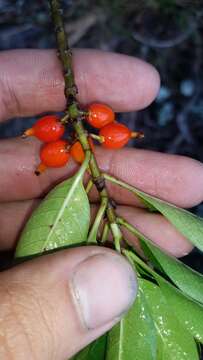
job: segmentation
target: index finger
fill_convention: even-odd
[[[137,110],[147,106],[153,101],[158,91],[160,82],[158,73],[154,67],[141,60],[129,56],[96,50],[84,50],[78,49],[73,51],[73,63],[76,82],[79,90],[78,99],[82,105],[95,101],[104,102],[111,106],[116,111],[128,111]],[[0,121],[17,116],[29,116],[49,111],[63,111],[66,103],[64,95],[64,82],[60,62],[54,50],[11,50],[0,53]]]

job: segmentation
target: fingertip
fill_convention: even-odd
[[[103,247],[102,252],[87,258],[77,266],[77,267],[72,280],[72,286],[75,303],[84,322],[86,328],[91,329],[97,328],[105,325],[112,321],[116,321],[127,311],[134,301],[137,293],[137,282],[135,273],[130,264],[121,256],[112,251],[108,251]],[[115,283],[117,287],[113,287]]]
[[[160,80],[160,75],[157,69],[152,65],[148,63],[145,63],[145,66],[148,67],[148,78],[146,82],[146,87],[144,90],[144,94],[145,92],[147,93],[147,97],[143,95],[143,108],[148,106],[154,101],[157,96],[159,92],[161,79]]]
[[[140,59],[134,58],[134,69],[131,73],[131,81],[129,85],[128,100],[128,111],[139,110],[145,108],[151,104],[155,99],[159,91],[160,87],[160,76],[156,68],[152,65]],[[134,87],[133,84],[137,84]]]

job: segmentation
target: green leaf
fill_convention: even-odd
[[[183,235],[187,238],[198,248],[203,251],[203,219],[183,209],[177,207],[169,203],[147,194],[126,183],[115,178],[107,174],[104,174],[105,179],[126,189],[130,191],[141,199],[147,206],[151,211],[157,210],[165,216]]]
[[[24,257],[36,254],[40,254],[46,251],[69,246],[70,245],[77,245],[85,242],[87,237],[90,220],[90,208],[89,201],[81,180],[82,172],[78,172],[76,175],[56,186],[46,197],[39,206],[33,213],[26,225],[24,229],[16,250],[15,257]]]
[[[203,252],[203,219],[183,209],[177,207],[164,201],[149,195],[145,193],[138,190],[134,189],[134,191],[138,197],[139,197],[152,206],[165,216],[178,230],[198,248]]]
[[[164,271],[171,280],[186,294],[190,297],[203,304],[203,276],[197,272],[181,262],[174,257],[168,255],[152,243],[152,241],[135,228],[133,228],[133,233],[140,239],[143,250],[145,254],[148,258],[160,271]],[[135,262],[136,260],[133,252],[124,251],[127,257]],[[156,279],[156,273],[154,270],[154,276]]]
[[[171,285],[166,283],[163,279],[163,281],[160,280],[159,283],[161,290],[164,295],[166,300],[171,307],[171,308],[175,309],[175,315],[178,319],[185,327],[199,342],[203,343],[203,306],[192,301],[183,295],[182,295],[180,291],[175,288]]]
[[[169,307],[159,287],[152,283],[143,279],[140,279],[140,286],[145,296],[148,305],[151,311],[151,314],[154,320],[156,328],[158,333],[161,338],[163,344],[162,349],[162,353],[163,354],[159,353],[159,359],[184,360],[198,360],[199,358],[197,348],[195,342],[193,338],[190,334],[181,324],[174,315],[176,309]]]
[[[105,359],[106,343],[107,336],[106,334],[104,335],[86,347],[76,355],[71,359],[73,360],[103,360]]]
[[[107,360],[157,360],[156,354],[157,352],[157,340],[156,329],[143,293],[140,289],[139,291],[136,300],[132,307],[126,316],[109,332],[107,340],[106,359]]]
[[[137,235],[138,239],[140,240],[140,244],[143,251],[145,255],[149,262],[151,262],[156,269],[162,272],[163,272],[163,270],[160,264],[148,246],[151,242],[150,240],[143,235]]]
[[[145,240],[145,245],[149,248],[153,255],[159,263],[164,271],[167,275],[185,294],[203,304],[203,276],[197,272],[187,266],[174,257],[168,255],[162,251],[157,247],[150,242],[146,237],[142,236],[142,240]]]

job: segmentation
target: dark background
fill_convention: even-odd
[[[156,150],[164,152],[181,154],[203,161],[203,5],[203,1],[166,0],[133,1],[121,0],[100,0],[96,1],[88,0],[63,0],[66,27],[72,47],[87,47],[113,51],[139,57],[155,65],[161,74],[162,84],[158,98],[149,108],[137,113],[120,114],[121,121],[128,124],[132,129],[143,130],[145,134],[145,139],[135,146],[142,148]],[[36,1],[24,0],[13,1],[9,0],[0,0],[0,50],[19,48],[50,48],[55,47],[55,41],[50,21],[47,1],[40,0]],[[20,135],[35,119],[28,119],[26,123],[19,119],[15,119],[0,126],[0,137],[3,138]],[[202,256],[195,250],[183,260],[198,270],[203,272]],[[1,268],[8,265],[6,253],[0,255]],[[203,217],[203,205],[202,204],[191,210]]]

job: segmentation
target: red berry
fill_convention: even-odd
[[[63,135],[65,131],[65,129],[64,125],[60,122],[60,118],[58,116],[54,115],[49,115],[41,118],[33,125],[34,126],[26,131],[25,130],[24,136],[34,136],[38,138],[40,140],[44,142],[51,142],[59,140]]]
[[[83,149],[79,141],[77,141],[71,146],[70,153],[71,155],[76,162],[81,163],[83,162],[85,158],[85,154]],[[90,147],[93,151],[94,150],[94,146],[93,141],[90,137],[88,140],[90,145]]]
[[[94,103],[90,105],[88,109],[88,115],[87,120],[90,125],[94,127],[99,129],[105,126],[106,125],[111,123],[115,121],[115,114],[112,109],[108,106],[103,104],[95,103]]]
[[[85,156],[84,151],[79,141],[76,142],[71,146],[70,153],[73,158],[76,162],[81,163],[84,161]]]
[[[46,144],[43,146],[40,152],[41,163],[38,167],[36,173],[38,174],[45,170],[47,168],[45,167],[50,167],[54,168],[63,167],[68,162],[70,155],[67,149],[68,144],[67,141],[63,140],[59,140],[54,142]]]
[[[128,143],[128,142],[131,138],[131,131],[124,125],[116,122],[111,124],[107,125],[100,130],[99,134],[103,140],[102,144],[105,148],[112,149],[117,149],[121,148]]]

